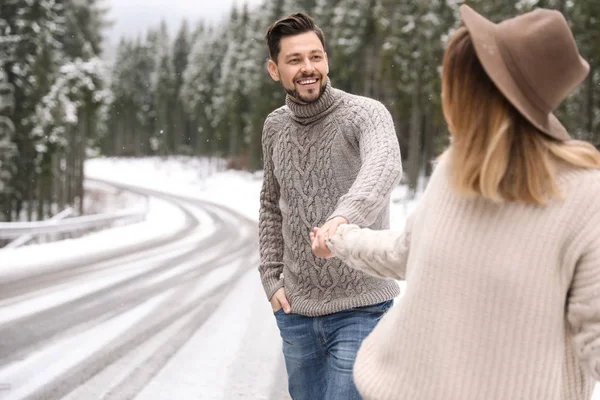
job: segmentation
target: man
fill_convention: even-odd
[[[263,135],[264,177],[260,203],[260,270],[263,286],[273,309],[282,338],[290,393],[294,400],[346,400],[361,399],[352,380],[352,369],[358,347],[392,304],[392,299],[400,293],[396,281],[371,277],[350,268],[334,258],[324,259],[316,258],[330,255],[324,239],[333,235],[340,224],[350,223],[379,230],[388,227],[390,192],[401,177],[400,151],[391,116],[382,104],[374,100],[349,94],[331,87],[328,77],[329,69],[323,34],[308,15],[299,13],[277,21],[267,30],[266,39],[270,54],[268,70],[272,79],[280,82],[287,94],[286,105],[272,112],[265,121]],[[314,228],[315,239],[310,240]]]

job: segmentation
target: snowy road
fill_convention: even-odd
[[[95,234],[96,240],[77,239],[49,245],[28,246],[10,253],[0,250],[0,400],[41,399],[93,400],[100,399],[173,400],[288,400],[279,333],[259,280],[257,269],[256,233],[260,180],[249,174],[230,171],[212,175],[205,173],[200,160],[101,159],[87,162],[86,173],[97,178],[168,191],[169,207],[150,200],[152,210],[146,223],[111,230]],[[391,215],[393,229],[402,229],[406,216],[418,204],[403,202],[405,188],[399,187],[394,194]],[[56,266],[37,268],[40,260],[57,258],[61,253],[72,254]],[[124,256],[122,249],[135,242],[144,242],[135,253]],[[99,261],[114,252],[122,254],[111,261]],[[592,399],[600,400],[599,385]],[[74,261],[73,255],[92,259]]]
[[[269,329],[251,322],[265,319],[266,306],[260,295],[256,268],[258,261],[256,222],[224,207],[199,200],[145,191],[150,195],[158,195],[178,206],[187,219],[181,230],[159,243],[149,242],[133,251],[111,254],[109,250],[102,259],[84,259],[11,279],[0,279],[0,399],[221,399],[246,398],[281,399],[285,384],[280,357],[273,326]],[[273,349],[265,355],[263,348]]]

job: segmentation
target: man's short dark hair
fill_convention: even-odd
[[[292,36],[309,32],[314,32],[321,42],[325,49],[325,39],[322,30],[315,24],[313,19],[307,13],[295,13],[279,20],[272,24],[268,29],[265,37],[269,52],[270,58],[276,63],[279,54],[281,50],[280,42],[283,37]]]

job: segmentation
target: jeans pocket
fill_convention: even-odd
[[[393,300],[388,300],[383,302],[372,305],[357,307],[352,310],[357,311],[372,313],[379,313],[383,314],[387,312],[392,306],[393,304]]]
[[[284,313],[283,308],[284,307],[279,308],[278,310],[274,311],[273,312],[274,316],[275,314],[276,316],[281,314]]]

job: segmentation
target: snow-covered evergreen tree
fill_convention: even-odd
[[[180,94],[183,84],[183,75],[188,63],[188,59],[191,49],[191,35],[187,20],[183,21],[173,45],[173,56],[174,80],[175,106],[173,112],[174,117],[172,129],[173,129],[173,138],[174,150],[177,154],[182,152],[188,154],[192,153],[193,140],[195,136],[192,130],[191,116],[184,109]]]

